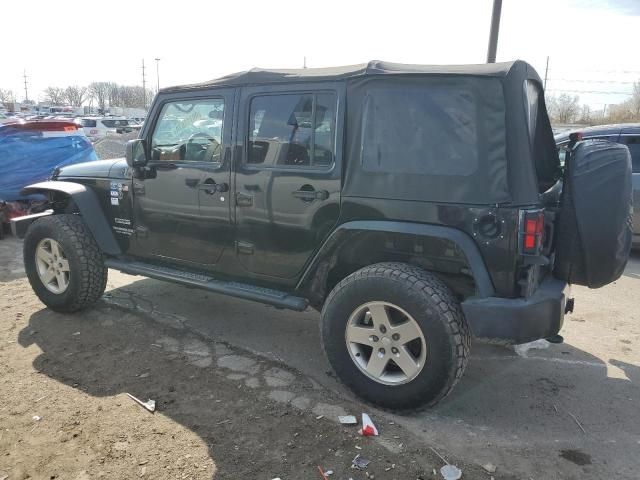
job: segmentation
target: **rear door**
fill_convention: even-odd
[[[343,84],[324,84],[293,86],[250,87],[242,90],[238,130],[243,152],[235,173],[237,234],[236,249],[238,260],[246,275],[281,284],[293,284],[309,259],[338,220],[340,207],[341,167],[342,118]]]

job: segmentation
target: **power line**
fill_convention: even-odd
[[[560,89],[550,88],[546,90],[560,92],[579,93],[602,94],[617,95],[621,95],[632,96],[633,94],[629,92],[613,92],[609,91],[589,90],[582,90],[564,89]]]
[[[606,80],[598,80],[580,79],[558,78],[549,78],[548,81],[558,81],[572,83],[602,83],[621,84],[632,85],[639,82],[632,81],[628,81]]]
[[[575,69],[574,71],[584,72],[597,73],[605,73],[612,74],[610,73],[627,74],[640,74],[640,70],[609,70],[587,69]],[[549,71],[562,71],[562,68],[550,68]],[[566,68],[564,71],[567,72]]]

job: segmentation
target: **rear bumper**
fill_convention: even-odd
[[[461,305],[472,332],[475,337],[504,340],[517,344],[524,343],[552,336],[558,333],[562,326],[565,312],[565,308],[569,293],[567,283],[550,277],[543,281],[533,295],[528,298],[516,298],[512,299],[495,297],[465,300]]]

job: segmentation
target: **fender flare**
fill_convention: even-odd
[[[306,268],[297,285],[296,290],[303,289],[305,285],[312,283],[324,259],[331,257],[344,239],[349,236],[359,232],[369,231],[378,232],[386,232],[447,239],[459,247],[465,256],[474,278],[477,291],[477,297],[482,298],[495,296],[495,289],[481,254],[476,244],[468,234],[456,228],[438,225],[412,223],[396,221],[364,221],[348,222],[340,225],[329,235]]]
[[[111,255],[117,255],[122,253],[119,245],[115,238],[95,192],[86,186],[78,183],[63,181],[47,181],[23,187],[23,193],[44,193],[57,192],[62,193],[72,198],[80,213],[85,223],[92,233],[100,249],[105,253]]]

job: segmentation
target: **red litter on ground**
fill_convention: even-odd
[[[362,427],[358,432],[363,436],[378,436],[378,431],[371,419],[369,415],[363,412],[362,417]]]

